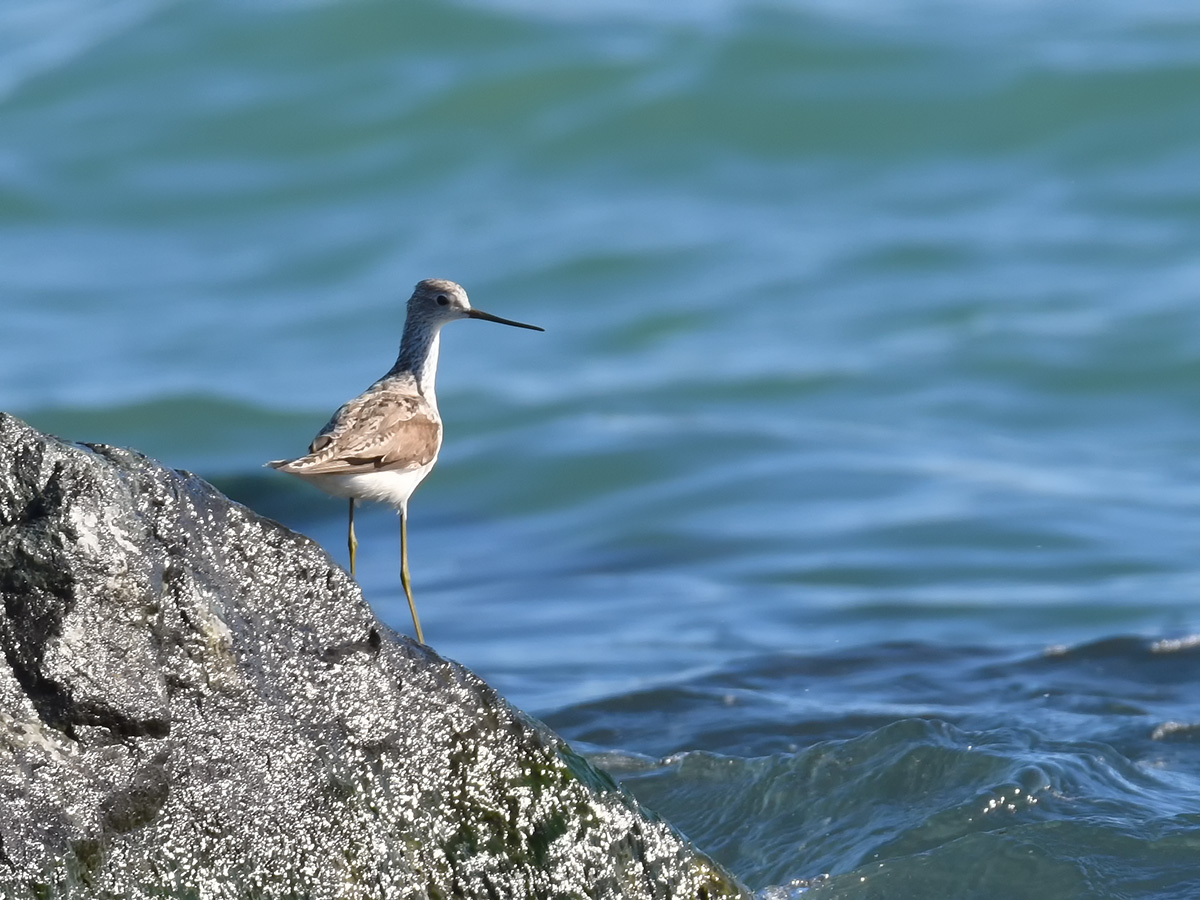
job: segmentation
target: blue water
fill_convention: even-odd
[[[411,565],[427,638],[592,756],[765,897],[1197,898],[1200,885],[1200,8],[1177,2],[709,2],[681,5],[353,0],[336,3],[12,0],[0,8],[0,407],[67,438],[127,445],[206,477],[235,498],[313,538],[345,562],[345,505],[261,465],[300,452],[333,410],[391,365],[411,284],[430,275],[460,280],[481,309],[546,327],[545,335],[468,321],[446,330],[438,388],[448,439],[437,468],[411,502]],[[360,581],[378,612],[399,630],[411,628],[397,576],[398,521],[376,507],[359,515]]]

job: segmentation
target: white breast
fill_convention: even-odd
[[[404,470],[390,470],[351,474],[329,474],[307,475],[299,472],[295,474],[331,495],[367,501],[383,502],[402,510],[406,510],[408,500],[419,484],[427,475],[436,462],[436,458],[423,467]]]

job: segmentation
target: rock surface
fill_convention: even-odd
[[[65,444],[0,413],[0,802],[0,897],[389,898],[705,898],[748,896],[738,884],[571,751],[543,726],[522,716],[469,671],[390,631],[375,618],[355,583],[315,544],[227,499],[205,482],[119,448]]]

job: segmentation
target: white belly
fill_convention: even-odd
[[[424,467],[405,470],[392,470],[352,474],[327,474],[309,475],[295,473],[300,477],[331,495],[367,501],[383,502],[402,510],[406,509],[408,500],[419,484],[433,467],[436,459]]]

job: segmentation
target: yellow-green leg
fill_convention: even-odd
[[[349,503],[349,516],[348,543],[350,562],[350,569],[352,577],[355,577],[356,561],[356,553],[358,545],[355,533],[354,522],[355,502],[354,498],[350,498]]]
[[[417,639],[421,644],[425,643],[424,638],[411,588],[411,584],[408,565],[407,548],[407,518],[406,511],[401,509],[400,513],[401,521],[401,578],[413,620]]]

